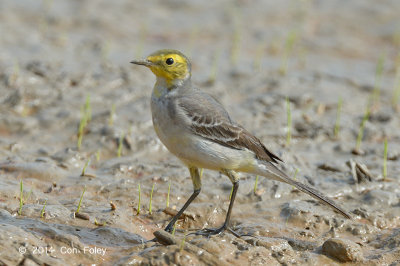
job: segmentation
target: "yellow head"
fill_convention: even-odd
[[[164,78],[168,85],[173,85],[180,81],[184,81],[190,79],[191,73],[191,65],[189,59],[179,51],[170,49],[165,49],[154,52],[145,59],[131,61],[131,63],[139,65],[143,65],[147,67],[158,77]]]

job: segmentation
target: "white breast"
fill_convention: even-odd
[[[172,98],[167,95],[170,93],[164,84],[157,82],[153,90],[151,101],[151,106],[153,125],[157,135],[162,142],[168,149],[170,151],[179,157],[179,151],[176,147],[179,145],[179,141],[184,134],[184,125],[178,124],[176,120],[171,115],[171,110],[169,110],[170,102]]]
[[[162,143],[166,146],[168,150],[184,162],[186,165],[217,170],[223,169],[240,169],[254,160],[254,154],[246,150],[236,150],[205,139],[192,133],[189,127],[190,126],[189,119],[184,116],[179,110],[175,110],[175,112],[171,112],[171,102],[173,97],[173,91],[169,92],[166,88],[166,86],[162,86],[157,82],[153,90],[151,101],[152,118],[155,131]]]

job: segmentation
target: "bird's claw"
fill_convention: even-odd
[[[223,226],[219,228],[205,228],[196,232],[195,232],[192,234],[205,236],[209,237],[213,235],[217,235],[220,234],[226,230],[225,226]]]
[[[226,230],[228,231],[236,237],[240,238],[243,235],[240,235],[232,229],[228,227],[224,226],[223,226],[219,228],[206,228],[193,233],[191,234],[200,235],[201,235],[209,237],[212,235],[218,235],[222,233]]]
[[[167,233],[171,233],[173,229],[173,227],[168,225],[169,226],[165,227],[164,231],[169,232]]]

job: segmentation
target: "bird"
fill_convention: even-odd
[[[170,152],[182,161],[184,165],[188,168],[193,185],[193,192],[184,205],[165,227],[164,231],[171,232],[175,223],[201,191],[202,185],[199,169],[208,169],[218,171],[227,176],[232,183],[232,191],[229,205],[224,223],[219,228],[205,228],[195,233],[208,236],[222,233],[226,230],[231,230],[229,224],[235,199],[239,186],[239,173],[242,172],[262,176],[291,185],[315,198],[329,206],[345,217],[351,219],[351,215],[332,200],[313,188],[291,178],[276,166],[283,162],[279,157],[266,148],[261,141],[242,126],[234,121],[219,101],[215,98],[193,85],[191,79],[191,63],[187,56],[177,50],[171,49],[163,49],[154,52],[145,58],[131,61],[130,63],[147,67],[155,74],[156,80],[151,97],[151,107],[153,126],[158,137]]]

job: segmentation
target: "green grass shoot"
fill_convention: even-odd
[[[81,195],[78,205],[76,212],[77,213],[79,213],[81,206],[84,194],[86,190],[86,186],[85,186]]]
[[[361,146],[362,139],[364,134],[365,124],[366,122],[369,118],[370,113],[370,109],[368,104],[364,115],[359,128],[356,144],[356,149],[359,150]]]
[[[94,224],[97,226],[105,226],[106,225],[106,221],[101,222],[103,223],[98,222],[96,218],[94,220]]]
[[[81,119],[79,124],[78,133],[78,137],[77,146],[78,150],[79,150],[81,146],[85,128],[90,120],[91,120],[92,116],[91,106],[90,101],[90,95],[87,95],[86,100],[84,105],[81,109]]]
[[[88,94],[86,98],[84,109],[87,120],[87,122],[90,122],[92,118],[92,112],[90,100],[90,94]]]
[[[176,229],[176,224],[177,224],[175,221],[171,235],[172,234],[174,237]]]
[[[383,54],[382,54],[379,59],[376,68],[375,76],[375,80],[374,87],[372,97],[372,104],[375,103],[379,102],[380,94],[382,83],[383,70],[384,70],[385,55]]]
[[[118,144],[117,157],[121,157],[123,145],[124,136],[125,138],[123,131],[119,139]]]
[[[186,239],[186,233],[185,233],[180,245],[180,251],[182,251],[184,247]]]
[[[139,182],[138,186],[138,190],[139,196],[137,210],[137,215],[141,214],[140,213],[141,198],[141,187]]]
[[[114,118],[116,109],[116,105],[114,104],[113,103],[110,111],[109,121],[108,122],[109,126],[112,126],[114,123]]]
[[[85,173],[87,168],[90,163],[90,161],[92,160],[88,159],[85,164],[82,170],[81,175],[81,176],[85,176]]]
[[[290,106],[290,102],[288,97],[286,97],[286,101],[287,115],[287,130],[286,145],[290,145],[292,136],[291,137],[292,121],[291,110]]]
[[[101,149],[97,150],[95,157],[96,157],[96,161],[99,162],[100,160],[100,150]]]
[[[291,215],[290,214],[286,217],[285,226],[287,226],[288,222],[289,219]]]
[[[152,201],[154,188],[155,184],[153,183],[150,195],[149,208],[149,213],[152,214]]]
[[[44,217],[45,209],[47,203],[47,199],[46,199],[40,214],[40,217],[43,218]]]
[[[393,108],[396,108],[400,97],[400,53],[399,53],[396,60],[396,72],[394,86],[392,101],[392,104]]]
[[[335,125],[334,130],[334,137],[338,139],[340,127],[340,120],[341,112],[343,101],[342,97],[339,97],[338,103],[337,105],[337,109]]]
[[[83,106],[81,109],[81,111],[82,115],[79,126],[78,133],[78,138],[77,145],[78,151],[81,147],[83,138],[84,130],[86,126],[88,121],[87,122],[87,117]]]
[[[288,63],[289,58],[292,53],[294,45],[297,39],[297,35],[296,31],[292,30],[293,31],[290,31],[286,39],[285,44],[284,52],[283,53],[280,67],[279,71],[281,75],[287,75]]]
[[[169,180],[168,190],[167,195],[166,206],[168,209],[169,205],[170,194],[171,184],[171,180]]]
[[[203,175],[203,170],[205,169],[201,168],[200,167],[200,172],[199,173],[200,179],[201,179]]]
[[[18,214],[21,215],[22,215],[23,198],[23,182],[21,178],[20,183],[20,196],[19,209]]]
[[[386,179],[387,175],[387,159],[388,143],[387,138],[385,138],[384,142],[384,146],[383,163],[383,178]]]
[[[256,177],[254,187],[254,194],[256,194],[258,181],[259,177],[257,174]]]

